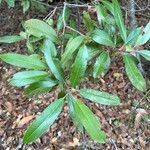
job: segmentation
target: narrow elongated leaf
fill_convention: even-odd
[[[137,28],[132,31],[130,33],[127,38],[126,45],[130,44],[131,45],[135,44],[138,39],[138,38],[142,31],[142,28]]]
[[[98,20],[100,25],[102,25],[102,22],[106,19],[104,18],[108,15],[106,15],[106,10],[102,4],[98,4],[97,6],[96,4],[96,11]]]
[[[103,45],[110,46],[114,46],[114,44],[110,36],[109,37],[109,33],[108,35],[105,31],[98,29],[94,30],[94,31],[92,35],[92,39],[96,42]]]
[[[29,9],[30,5],[30,1],[28,0],[22,0],[21,3],[22,8],[23,6],[23,11],[24,13]]]
[[[124,41],[125,43],[127,38],[127,33],[126,28],[124,22],[124,21],[121,10],[120,6],[117,0],[112,0],[114,9],[114,17],[116,21],[116,23],[119,29],[121,36]]]
[[[150,61],[150,50],[142,50],[138,51],[139,54],[149,61]]]
[[[8,44],[18,42],[24,40],[24,38],[20,36],[16,35],[13,35],[9,36],[1,36],[0,39],[0,43],[10,43]]]
[[[59,83],[55,80],[49,79],[45,79],[47,80],[44,80],[34,83],[30,85],[26,88],[25,89],[24,94],[30,96],[37,95],[49,92],[52,88],[53,87],[57,84]]]
[[[42,135],[53,123],[58,117],[58,116],[61,112],[62,108],[64,104],[64,98],[63,98],[56,100],[47,107],[40,115],[40,116],[37,117],[37,119],[33,121],[33,122],[29,127],[26,132],[23,138],[23,143],[27,144],[32,142],[34,141]]]
[[[150,20],[149,22],[144,29],[143,33],[144,31],[143,35],[139,36],[139,37],[137,41],[136,45],[142,45],[149,41],[150,39]]]
[[[73,122],[77,127],[79,130],[83,130],[83,127],[79,119],[76,115],[75,108],[75,103],[76,99],[71,95],[68,95],[67,99],[68,103],[69,111],[70,116],[73,121]]]
[[[95,26],[94,24],[95,24],[93,20],[91,18],[89,13],[85,11],[83,13],[83,22],[88,32],[90,32],[94,30]]]
[[[59,61],[58,59],[53,57],[52,54],[51,50],[49,49],[44,49],[46,48],[42,49],[47,63],[51,71],[54,75],[59,81],[64,82],[64,74]]]
[[[47,68],[45,64],[40,60],[40,58],[28,56],[27,55],[23,55],[14,53],[7,53],[5,54],[0,54],[0,59],[1,59],[7,63],[9,63],[9,64],[17,66],[23,68],[32,69],[36,69],[40,70],[45,69]]]
[[[67,63],[69,59],[70,60],[71,59],[73,54],[79,47],[83,41],[84,37],[82,36],[78,36],[73,39],[69,40],[69,41],[66,46],[64,54],[62,56],[61,63],[64,68]]]
[[[25,31],[32,35],[39,38],[43,36],[43,37],[47,37],[48,38],[52,41],[55,42],[57,38],[56,31],[55,33],[54,29],[51,28],[48,24],[43,21],[36,19],[29,19],[31,20],[27,20],[24,24],[24,28],[27,30]]]
[[[117,95],[113,95],[106,92],[103,92],[91,89],[81,89],[80,92],[81,95],[85,98],[91,101],[105,105],[114,106],[119,105],[120,103],[120,99]]]
[[[55,46],[53,42],[52,43],[50,39],[44,39],[43,43],[41,47],[42,52],[43,51],[48,51],[46,50],[50,51],[53,57],[56,57],[57,53],[56,47]]]
[[[110,57],[108,52],[102,52],[99,57],[98,57],[94,66],[94,70],[93,75],[94,78],[98,77],[98,76],[103,74],[107,71],[109,66],[110,66]]]
[[[107,7],[107,11],[108,9],[114,16],[114,11],[115,11],[113,7],[113,4],[110,2],[106,0],[101,2],[103,3],[101,4],[103,4],[106,9]]]
[[[91,44],[86,44],[87,49],[88,53],[88,61],[99,55],[102,51],[103,50],[99,47],[100,46],[94,43],[89,43]]]
[[[72,18],[71,18],[69,23],[71,28],[77,30],[77,24],[76,20],[75,20]],[[77,37],[78,33],[74,31],[70,30],[70,33],[73,38]]]
[[[10,84],[14,86],[18,86],[19,87],[31,84],[42,80],[46,78],[47,76],[48,78],[48,73],[43,71],[21,71],[23,72],[19,72],[13,75],[13,77],[10,81]]]
[[[141,73],[137,67],[135,63],[132,59],[130,55],[128,54],[124,54],[123,58],[125,65],[125,69],[129,79],[134,86],[139,90],[143,92],[145,92],[147,88],[146,86],[146,82]]]
[[[61,30],[64,27],[64,22],[63,22],[64,20],[63,19],[65,19],[65,22],[67,22],[71,14],[71,10],[68,7],[65,9],[64,16],[63,16],[63,13],[61,13],[57,21],[57,29],[58,31]],[[63,18],[64,17],[64,18]]]
[[[10,7],[14,7],[15,5],[15,0],[5,0],[7,3],[9,7],[10,9]]]
[[[81,101],[77,100],[75,102],[75,108],[76,116],[77,116],[84,127],[89,135],[91,136],[91,138],[97,142],[101,143],[105,143],[106,139],[106,135],[105,134],[100,128],[100,124],[99,122],[91,110],[85,105]]]
[[[81,79],[84,75],[86,70],[88,58],[88,51],[86,46],[84,44],[80,49],[78,53],[74,63],[71,70],[70,81],[72,86],[74,87],[79,84],[79,83]]]

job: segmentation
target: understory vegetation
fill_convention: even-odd
[[[79,131],[85,130],[93,140],[99,143],[105,143],[107,138],[105,132],[103,131],[99,120],[89,107],[83,102],[88,101],[111,107],[116,107],[121,104],[121,99],[115,94],[97,90],[90,88],[81,88],[80,85],[81,80],[92,78],[95,82],[99,77],[103,77],[108,72],[111,65],[112,59],[115,56],[121,56],[123,61],[126,74],[132,85],[139,91],[145,94],[148,90],[146,78],[145,79],[141,63],[141,58],[150,61],[150,49],[143,49],[143,45],[147,43],[150,39],[150,22],[144,27],[137,27],[132,29],[125,24],[125,19],[122,12],[121,7],[117,0],[105,1],[95,3],[94,6],[89,7],[96,10],[97,20],[92,20],[93,17],[88,10],[83,12],[80,22],[84,23],[79,27],[73,15],[73,9],[69,8],[73,4],[64,2],[61,13],[57,14],[57,7],[42,20],[33,18],[22,22],[23,31],[22,31],[17,35],[8,35],[0,37],[0,43],[7,43],[26,42],[26,54],[12,53],[12,52],[0,54],[0,60],[20,68],[23,69],[15,74],[8,82],[13,86],[24,88],[24,94],[29,97],[35,96],[59,89],[58,98],[47,107],[30,125],[24,135],[23,139],[23,143],[27,144],[34,141],[46,132],[49,127],[56,121],[63,109],[64,105],[67,105],[69,109],[69,114],[73,122]],[[32,1],[26,0],[22,0],[23,12],[29,11],[30,6],[33,5]],[[14,7],[16,2],[7,0],[6,1],[10,7]],[[58,18],[53,19],[54,16]]]

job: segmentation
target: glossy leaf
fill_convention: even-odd
[[[101,2],[103,3],[101,4],[103,4],[106,9],[107,7],[107,11],[108,9],[114,16],[114,11],[115,11],[113,7],[113,4],[110,2],[106,0]]]
[[[100,128],[100,124],[99,122],[91,110],[83,103],[79,100],[76,100],[75,103],[75,109],[76,115],[80,121],[81,123],[84,127],[87,132],[91,137],[94,141],[101,143],[105,143],[106,139],[106,135],[105,134]]]
[[[5,0],[7,3],[9,7],[10,9],[10,7],[14,7],[15,5],[15,0]]]
[[[93,31],[95,27],[94,22],[91,18],[89,13],[85,11],[83,11],[83,22],[88,32]]]
[[[22,0],[21,3],[22,8],[23,6],[23,11],[24,13],[29,9],[30,5],[30,1],[28,0]]]
[[[136,44],[137,45],[142,45],[149,41],[150,39],[150,20],[149,22],[146,26],[143,31],[144,33],[141,35],[140,35]]]
[[[146,83],[146,82],[141,73],[137,67],[134,61],[132,60],[131,55],[130,55],[126,53],[127,54],[124,54],[123,58],[125,65],[125,69],[129,79],[134,86],[139,90],[143,92],[145,92],[147,90]]]
[[[57,36],[55,30],[50,27],[52,26],[50,26],[46,23],[43,21],[36,19],[29,19],[31,20],[27,20],[24,24],[24,28],[26,29],[26,32],[36,37],[41,38],[39,37],[44,37],[48,38],[52,41],[55,42],[57,38]]]
[[[51,52],[52,56],[55,57],[56,57],[57,53],[56,47],[55,46],[53,42],[52,43],[50,39],[44,39],[43,43],[41,47],[42,52],[43,51],[47,51]]]
[[[105,19],[106,15],[106,11],[103,5],[99,4],[97,5],[96,6],[96,11],[98,20],[100,25],[102,25],[102,23]]]
[[[46,48],[42,49],[43,52],[48,66],[49,66],[50,69],[53,74],[59,81],[64,82],[64,74],[59,61],[57,58],[54,58],[52,53],[50,49],[44,49]]]
[[[10,36],[1,36],[0,39],[0,43],[10,43],[8,44],[12,43],[19,42],[23,40],[24,40],[24,38],[20,36],[16,35],[12,35]]]
[[[92,35],[92,39],[96,42],[103,45],[110,46],[114,46],[114,44],[110,36],[109,37],[109,33],[108,35],[105,31],[98,29],[94,30],[94,31]]]
[[[36,120],[34,120],[27,130],[23,138],[23,143],[27,144],[32,142],[36,140],[38,138],[44,133],[45,133],[47,129],[51,126],[58,117],[58,116],[61,112],[62,108],[64,104],[64,98],[56,100],[49,105],[40,115],[41,116],[38,116]]]
[[[138,38],[142,31],[142,28],[137,28],[132,31],[130,33],[127,38],[126,45],[131,44],[129,45],[134,45],[138,39]]]
[[[121,36],[125,43],[127,38],[127,33],[126,28],[124,22],[124,18],[123,20],[121,9],[119,4],[117,0],[112,0],[114,9],[114,16],[115,20],[120,32]]]
[[[83,127],[79,119],[76,115],[75,108],[75,103],[76,99],[71,95],[68,95],[67,99],[68,103],[69,111],[70,116],[73,121],[73,122],[77,127],[79,130],[83,130]]]
[[[25,88],[24,94],[30,96],[37,95],[49,92],[54,86],[58,84],[59,83],[55,80],[49,79],[45,79],[47,80],[43,80],[32,84]]]
[[[42,80],[46,78],[47,76],[48,78],[48,73],[43,71],[21,71],[23,72],[19,72],[13,75],[13,77],[10,81],[10,83],[11,85],[19,87],[28,85]]]
[[[91,89],[81,89],[80,92],[81,95],[85,98],[91,101],[105,105],[111,106],[115,106],[120,104],[120,99],[117,95],[113,95],[106,92],[103,92]]]
[[[62,56],[61,63],[64,68],[67,63],[72,57],[72,56],[76,50],[78,50],[79,47],[83,41],[84,37],[82,36],[78,36],[73,39],[69,40],[69,41],[66,46],[64,54]]]
[[[74,87],[79,84],[80,81],[83,76],[84,78],[84,75],[86,70],[88,58],[88,51],[86,46],[84,44],[80,49],[77,55],[74,63],[71,70],[70,81],[72,86]]]
[[[150,61],[150,50],[142,50],[138,51],[139,54],[149,61]]]
[[[0,54],[0,59],[1,59],[7,63],[9,63],[9,64],[23,68],[30,69],[36,69],[40,70],[45,69],[47,68],[45,64],[40,60],[40,58],[28,56],[27,55],[23,55],[14,53],[8,53],[4,54]]]
[[[99,57],[98,57],[94,66],[93,77],[95,78],[103,74],[107,71],[109,66],[110,66],[110,57],[108,52],[102,52]]]
[[[63,19],[65,19],[65,22],[67,22],[71,14],[71,10],[67,6],[64,13],[64,16],[63,16],[63,13],[61,13],[57,21],[57,29],[58,31],[61,30],[64,27],[64,22],[63,22],[64,20]],[[64,17],[64,18],[63,18]]]
[[[91,44],[86,44],[87,49],[88,53],[88,61],[93,59],[95,57],[99,55],[102,51],[102,50],[99,45],[98,45],[94,43],[89,43]]]

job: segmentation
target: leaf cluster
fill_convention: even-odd
[[[87,32],[81,35],[77,30],[76,24],[71,15],[71,11],[69,8],[65,8],[58,18],[55,31],[53,27],[53,24],[48,21],[43,21],[36,19],[31,19],[24,22],[23,26],[24,30],[19,35],[5,36],[0,37],[0,43],[13,43],[21,41],[26,41],[27,53],[26,55],[11,53],[6,53],[0,54],[0,59],[5,62],[23,69],[22,71],[15,74],[13,76],[10,80],[11,85],[19,87],[24,87],[24,95],[31,96],[53,91],[58,87],[61,91],[58,95],[58,99],[51,103],[37,118],[29,127],[26,132],[23,139],[23,143],[31,143],[41,136],[54,122],[58,117],[62,110],[65,102],[67,103],[69,110],[69,114],[77,128],[81,130],[85,129],[92,139],[100,143],[105,143],[106,139],[106,136],[100,125],[99,121],[91,110],[83,103],[83,99],[98,103],[99,104],[110,106],[116,106],[120,104],[120,98],[116,95],[92,89],[80,88],[80,81],[90,75],[96,78],[100,76],[104,76],[109,69],[111,62],[111,53],[116,51],[118,52],[121,46],[121,53],[125,65],[125,69],[129,79],[134,86],[139,90],[143,92],[147,91],[146,82],[141,72],[137,66],[137,62],[140,60],[135,57],[138,54],[150,61],[150,50],[140,50],[138,46],[145,44],[150,38],[150,34],[147,33],[150,31],[150,24],[149,22],[145,28],[137,28],[130,31],[125,25],[120,6],[117,0],[112,0],[112,2],[107,1],[103,1],[95,6],[96,8],[98,23],[92,20],[90,15],[87,11],[83,13],[83,22]],[[69,23],[70,31],[66,30],[66,23]],[[78,97],[83,97],[79,99]]]

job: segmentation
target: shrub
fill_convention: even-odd
[[[85,34],[80,33],[75,27],[70,11],[65,4],[62,12],[57,21],[57,32],[53,28],[53,21],[49,20],[46,22],[36,19],[32,19],[25,21],[24,26],[23,24],[24,30],[18,35],[6,36],[0,37],[0,43],[11,43],[18,42],[23,40],[26,41],[27,51],[28,55],[25,55],[13,53],[8,53],[0,54],[0,59],[12,65],[26,69],[26,70],[14,74],[10,81],[11,86],[24,87],[24,94],[31,96],[41,94],[46,92],[50,92],[56,88],[59,88],[61,92],[58,95],[58,99],[51,103],[37,118],[29,127],[24,135],[23,142],[28,143],[35,141],[39,137],[49,128],[58,117],[62,110],[64,103],[67,103],[69,110],[69,114],[77,128],[81,129],[85,129],[92,139],[100,143],[105,143],[106,139],[106,136],[104,132],[101,128],[98,120],[91,110],[83,103],[82,99],[78,99],[78,94],[86,100],[89,100],[101,104],[111,106],[116,106],[120,104],[120,100],[118,96],[101,91],[93,90],[95,89],[79,88],[80,81],[88,74],[92,74],[94,78],[105,75],[109,68],[111,60],[110,52],[105,50],[107,47],[118,54],[119,48],[124,61],[126,72],[132,84],[139,90],[146,93],[146,82],[137,66],[138,59],[136,58],[136,54],[138,54],[150,61],[150,52],[147,50],[138,50],[139,45],[145,44],[150,38],[150,34],[147,33],[150,31],[150,22],[144,29],[140,28],[137,28],[132,31],[128,30],[125,26],[120,7],[117,0],[112,0],[112,2],[104,1],[96,6],[97,15],[99,24],[91,19],[89,12],[83,12],[83,19],[84,25],[87,30]],[[92,68],[90,64],[95,60],[95,64],[93,66],[92,72],[87,73],[88,68]],[[69,19],[69,27],[67,24]],[[66,31],[66,28],[71,29]]]

